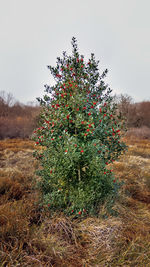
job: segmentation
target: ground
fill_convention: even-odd
[[[125,267],[130,266],[150,266],[150,140],[143,140],[132,137],[124,140],[128,146],[128,152],[111,166],[113,169],[117,180],[124,182],[120,192],[120,196],[113,207],[114,216],[106,210],[106,205],[100,208],[99,217],[95,218],[94,217],[80,218],[73,220],[57,213],[50,217],[48,207],[39,206],[40,193],[35,185],[38,178],[35,174],[35,170],[38,165],[37,161],[33,158],[32,154],[35,148],[34,142],[29,140],[15,139],[8,139],[0,141],[0,266],[39,266],[86,267],[113,267],[121,266]]]

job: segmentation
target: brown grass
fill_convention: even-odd
[[[125,139],[128,146],[128,152],[112,165],[116,178],[120,181],[124,181],[120,196],[113,209],[118,212],[118,216],[114,217],[108,214],[105,220],[101,215],[98,219],[90,217],[86,218],[73,220],[61,214],[50,215],[46,207],[40,207],[38,203],[40,192],[34,187],[35,177],[34,173],[37,163],[32,156],[34,145],[33,141],[18,139],[0,141],[0,242],[0,266],[32,266],[39,267],[43,266],[86,267],[94,267],[143,266],[150,266],[150,141],[137,138],[129,137]],[[100,210],[100,215],[106,214],[106,209],[104,205]]]

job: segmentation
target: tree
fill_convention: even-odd
[[[93,53],[86,64],[83,55],[79,55],[76,38],[72,37],[72,56],[68,56],[64,51],[62,59],[58,57],[56,67],[48,66],[56,82],[54,86],[45,85],[45,94],[43,98],[38,98],[42,107],[40,126],[34,133],[34,139],[37,145],[43,146],[44,150],[36,150],[35,155],[39,160],[42,167],[38,172],[40,178],[40,186],[43,197],[43,202],[52,210],[60,210],[70,214],[80,214],[87,212],[90,214],[97,214],[100,206],[104,201],[110,197],[112,198],[117,190],[118,186],[111,171],[106,165],[113,162],[125,149],[125,144],[120,141],[120,130],[122,127],[122,123],[116,114],[116,106],[112,104],[111,89],[105,84],[103,80],[107,73],[107,69],[100,75],[98,69],[98,61],[96,61]]]
[[[4,91],[0,91],[0,117],[8,117],[9,113],[10,106],[11,107],[12,107],[14,103],[14,98],[12,94],[11,93],[7,93]]]
[[[118,95],[115,94],[113,97],[113,102],[117,104],[117,111],[124,120],[126,125],[126,127],[132,127],[130,126],[134,123],[136,114],[134,113],[136,113],[135,106],[134,106],[132,97],[126,94],[122,94]]]

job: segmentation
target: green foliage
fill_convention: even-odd
[[[72,213],[81,215],[81,213],[98,214],[99,206],[110,196],[114,197],[117,191],[118,186],[111,171],[107,167],[107,165],[117,159],[126,147],[124,143],[120,141],[120,132],[123,128],[123,124],[116,113],[116,106],[112,103],[111,90],[104,82],[104,78],[107,73],[106,69],[100,76],[98,68],[98,64],[93,53],[86,64],[83,55],[79,56],[76,39],[72,37],[72,45],[73,51],[72,56],[68,56],[64,51],[62,59],[57,58],[57,67],[48,66],[56,82],[54,86],[45,85],[45,93],[43,99],[38,98],[42,106],[40,126],[34,133],[34,138],[36,144],[44,147],[43,152],[36,150],[35,155],[39,160],[41,167],[37,174],[41,177],[40,185],[43,195],[43,202],[47,204],[51,210],[60,210],[70,214]]]

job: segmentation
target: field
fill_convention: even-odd
[[[31,140],[15,139],[7,139],[0,141],[0,266],[32,266],[39,267],[43,266],[78,267],[101,267],[136,266],[140,267],[150,266],[150,140],[142,140],[131,136],[125,140],[128,146],[128,152],[124,155],[116,162],[112,166],[117,180],[125,182],[121,189],[120,196],[117,200],[114,207],[115,215],[107,213],[105,205],[101,208],[99,218],[88,217],[75,219],[67,218],[62,214],[57,214],[50,216],[47,207],[40,207],[38,203],[41,194],[35,186],[36,179],[38,179],[34,173],[38,165],[37,161],[33,158],[32,154],[34,150],[34,144]]]

